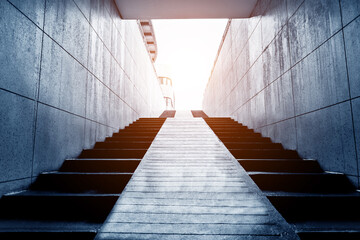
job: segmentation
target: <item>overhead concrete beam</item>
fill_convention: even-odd
[[[116,0],[116,4],[123,19],[187,19],[210,18],[248,18],[250,15],[256,4],[257,0]]]

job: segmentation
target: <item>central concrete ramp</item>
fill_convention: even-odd
[[[295,233],[269,202],[243,169],[218,139],[202,118],[168,118],[165,122],[116,204],[97,236],[96,239],[202,239],[206,240],[219,239],[299,239]]]

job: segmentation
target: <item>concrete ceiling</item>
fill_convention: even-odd
[[[255,6],[257,0],[116,0],[116,4],[123,19],[183,19],[216,18],[248,18]]]

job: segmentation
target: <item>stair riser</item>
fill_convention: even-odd
[[[62,172],[87,172],[91,173],[102,172],[116,172],[120,173],[122,172],[133,173],[136,169],[141,160],[136,161],[134,160],[129,161],[123,160],[125,161],[115,160],[66,160],[62,166],[60,170]]]
[[[221,139],[223,137],[255,137],[253,138],[259,137],[260,139],[261,135],[261,134],[248,131],[244,132],[216,132],[216,135]]]
[[[342,175],[320,174],[267,174],[250,174],[250,176],[260,189],[266,191],[278,191],[293,192],[316,193],[348,193],[354,191],[346,177]]]
[[[120,132],[157,132],[161,129],[159,128],[148,128],[142,127],[144,128],[136,127],[126,127],[126,128],[119,131]]]
[[[47,220],[70,221],[78,221],[103,222],[111,210],[118,198],[118,196],[3,196],[0,202],[1,216],[6,219],[18,219]]]
[[[245,127],[227,127],[229,128],[223,127],[225,128],[219,127],[212,127],[212,130],[217,133],[244,133],[249,132],[253,133],[255,132],[251,129],[249,129]]]
[[[113,159],[117,158],[122,159],[127,158],[131,158],[142,159],[145,154],[147,150],[148,149],[138,150],[115,150],[111,149],[107,150],[102,150],[96,149],[98,150],[85,150],[80,154],[79,158],[92,158]]]
[[[0,232],[0,239],[14,240],[23,239],[27,239],[46,240],[62,240],[66,239],[87,240],[92,240],[96,237],[96,232],[45,232],[46,231],[42,230],[43,232]]]
[[[239,160],[240,165],[247,171],[268,172],[277,172],[298,173],[322,173],[323,171],[319,165],[316,161],[292,160]]]
[[[220,139],[226,146],[226,143],[230,142],[232,143],[236,142],[237,143],[271,143],[271,140],[269,138],[253,137],[221,137]]]
[[[116,194],[121,193],[124,188],[130,179],[133,174],[120,174],[122,175],[108,174],[101,175],[95,174],[41,174],[31,188],[32,190],[43,191],[52,191],[74,193],[87,193],[112,194]]]
[[[152,142],[140,142],[136,143],[122,142],[119,143],[115,142],[97,142],[94,147],[94,149],[145,149],[150,147],[151,143]]]
[[[123,142],[127,143],[148,142],[152,142],[154,139],[154,137],[107,137],[105,140],[105,142]]]
[[[225,142],[224,145],[229,149],[274,149],[283,150],[283,148],[281,144],[269,143],[237,143]]]
[[[299,159],[299,158],[298,154],[294,151],[278,150],[245,150],[229,149],[229,150],[235,158],[240,159]]]
[[[157,135],[158,131],[156,132],[125,132],[115,133],[114,132],[113,137],[153,137],[153,138]]]
[[[360,220],[360,197],[333,197],[324,195],[324,196],[317,197],[303,196],[305,197],[291,196],[267,196],[270,201],[286,220],[290,222],[305,221],[349,221]]]
[[[321,232],[303,232],[297,233],[299,236],[301,240],[319,240],[323,239],[330,240],[356,240],[360,239],[360,232],[356,231],[357,232],[348,232],[344,231],[340,232],[328,231],[329,232],[323,231],[319,231]]]

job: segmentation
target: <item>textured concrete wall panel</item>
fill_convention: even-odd
[[[44,0],[28,1],[10,0],[0,2],[0,98],[3,103],[0,107],[1,134],[0,149],[1,154],[0,165],[0,194],[25,188],[43,171],[56,170],[67,157],[76,157],[85,148],[91,148],[96,141],[102,141],[120,128],[124,127],[141,116],[159,116],[165,107],[161,91],[154,68],[146,48],[137,21],[121,21],[114,1],[87,0]]]
[[[6,1],[0,1],[0,13],[5,13],[0,15],[0,51],[0,88],[8,90],[30,98],[35,98],[37,89],[37,85],[39,77],[41,52],[42,32],[30,21],[9,3]]]
[[[354,184],[359,186],[359,169],[358,165],[359,147],[359,105],[360,87],[358,58],[360,46],[360,2],[355,0],[263,0],[258,2],[250,19],[232,19],[224,40],[231,39],[231,43],[227,42],[222,45],[204,94],[203,108],[209,116],[224,116],[228,115],[277,142],[281,142],[285,148],[298,150],[303,158],[316,158],[326,170],[345,173]],[[232,56],[226,55],[231,47]]]

